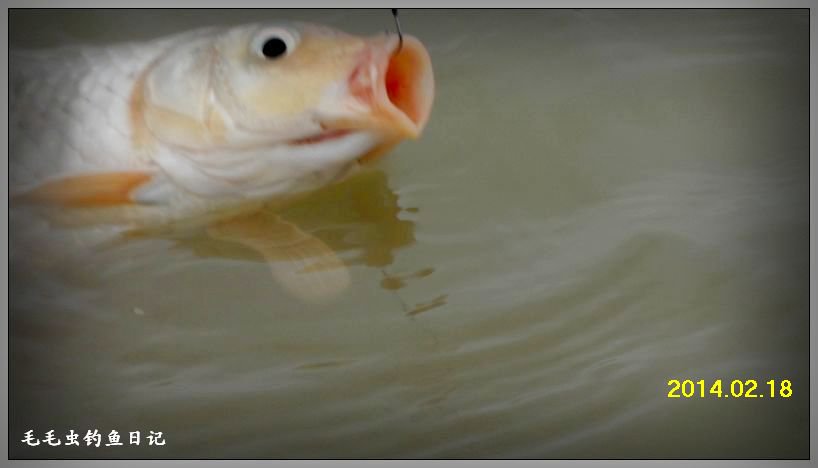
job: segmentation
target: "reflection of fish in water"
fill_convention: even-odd
[[[202,29],[146,43],[93,47],[66,47],[50,51],[11,52],[10,177],[13,206],[36,207],[50,219],[73,223],[104,223],[140,229],[207,213],[225,213],[208,231],[218,239],[233,240],[252,247],[278,263],[313,256],[302,265],[340,266],[330,247],[292,223],[265,212],[260,215],[234,213],[275,198],[277,205],[339,180],[404,139],[417,137],[427,122],[433,98],[433,79],[428,53],[416,38],[387,35],[364,39],[312,24],[285,24]],[[271,243],[283,248],[271,251]]]
[[[388,188],[386,174],[381,171],[365,171],[345,181],[314,192],[308,197],[280,210],[273,206],[212,223],[202,229],[185,232],[171,231],[141,234],[158,237],[173,237],[178,246],[188,249],[203,257],[225,257],[254,261],[261,255],[270,264],[274,277],[291,292],[306,299],[319,299],[331,295],[344,287],[349,279],[341,261],[335,254],[343,254],[346,264],[362,264],[375,267],[383,267],[392,263],[394,250],[414,243],[414,222],[398,217],[403,210],[398,204],[397,196]]]

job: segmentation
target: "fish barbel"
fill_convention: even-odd
[[[258,200],[289,197],[328,185],[390,149],[401,140],[418,138],[429,118],[435,90],[430,56],[415,37],[388,35],[359,37],[316,24],[285,23],[206,28],[141,43],[123,43],[106,46],[65,46],[49,50],[10,51],[10,178],[12,203],[55,208],[60,212],[85,211],[116,211],[130,224],[166,220]]]

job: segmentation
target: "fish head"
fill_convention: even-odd
[[[431,62],[428,52],[418,39],[404,34],[402,41],[393,33],[363,38],[323,26],[303,23],[260,24],[198,34],[173,48],[153,65],[144,81],[141,97],[141,114],[152,137],[167,145],[185,150],[204,164],[217,164],[212,161],[227,152],[255,154],[258,160],[266,152],[279,160],[279,173],[287,173],[289,167],[320,167],[322,163],[362,160],[403,140],[418,138],[428,121],[434,96],[434,83]]]
[[[309,136],[314,129],[334,131],[368,131],[401,138],[417,138],[429,118],[433,96],[433,83],[431,62],[425,49],[417,39],[406,36],[402,45],[397,35],[381,35],[369,38],[362,38],[317,25],[299,24],[291,26],[262,26],[248,30],[240,29],[228,34],[219,45],[221,61],[214,86],[220,101],[239,127],[263,133],[287,133],[284,137]]]

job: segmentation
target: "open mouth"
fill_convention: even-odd
[[[342,116],[337,116],[324,124],[325,132],[298,141],[312,143],[340,137],[351,131],[362,130],[377,132],[392,140],[418,137],[428,121],[434,97],[434,83],[430,57],[422,44],[413,36],[404,36],[402,46],[397,36],[391,35],[376,39],[364,50],[357,64],[347,78],[347,95],[350,100],[350,108],[356,110]]]
[[[407,36],[401,45],[394,46],[388,60],[382,70],[383,78],[383,88],[381,92],[386,91],[386,100],[382,103],[386,108],[391,104],[391,112],[397,111],[402,114],[401,118],[408,119],[412,127],[412,134],[419,135],[429,118],[434,94],[434,85],[431,61],[427,51],[417,39]]]

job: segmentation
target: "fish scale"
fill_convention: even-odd
[[[12,121],[10,138],[11,176],[12,186],[27,186],[60,174],[120,168],[137,167],[128,149],[130,131],[128,119],[128,89],[133,86],[134,76],[147,65],[144,60],[136,60],[119,51],[119,47],[86,49],[81,46],[59,48],[59,52],[27,52],[15,54],[11,62],[12,80],[22,81],[25,85],[13,87],[11,114]]]

